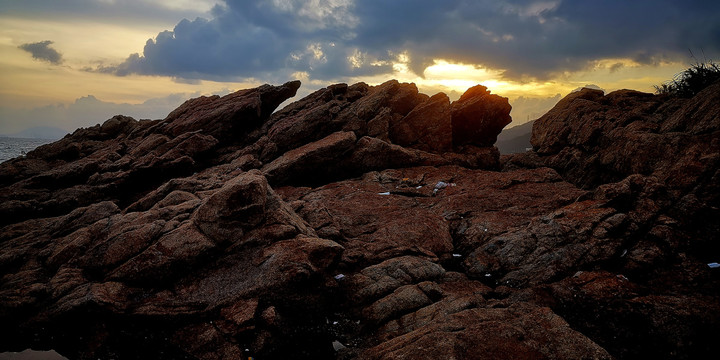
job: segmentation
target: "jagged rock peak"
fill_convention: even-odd
[[[185,133],[199,130],[206,134],[222,139],[231,136],[237,136],[261,123],[268,118],[281,103],[295,95],[301,84],[298,79],[279,86],[274,86],[266,84],[254,89],[242,90],[221,97],[216,95],[208,97],[204,96],[188,100],[168,115],[163,122],[165,133],[175,136]]]

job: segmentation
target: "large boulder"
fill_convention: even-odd
[[[469,89],[456,101],[452,103],[452,140],[455,147],[466,145],[487,146],[493,146],[503,128],[511,122],[510,112],[511,108],[507,98],[496,95],[491,95],[487,88],[480,84]]]

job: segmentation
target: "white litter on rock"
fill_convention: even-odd
[[[337,280],[341,280],[341,279],[345,278],[345,275],[343,274],[338,274],[333,277]]]
[[[493,275],[489,273],[487,273],[486,272],[485,277],[490,277]]]
[[[437,193],[438,191],[447,187],[457,186],[456,185],[455,183],[447,183],[442,181],[438,181],[434,187],[433,191],[433,195]]]
[[[434,188],[440,190],[438,189],[443,189],[443,188],[456,186],[456,184],[454,183],[448,183],[441,181],[439,181],[435,186]]]
[[[419,185],[415,188],[418,189],[419,189],[423,187],[422,185]]]
[[[454,257],[462,257],[462,255],[460,254],[455,253],[451,255]]]
[[[711,268],[720,268],[720,263],[714,262],[706,264]]]
[[[343,344],[336,340],[332,343],[333,348],[335,351],[339,351],[346,348]]]
[[[378,193],[378,195],[390,195],[390,192],[381,192],[383,193]]]

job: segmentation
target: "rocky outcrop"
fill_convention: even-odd
[[[511,107],[506,99],[493,95],[483,85],[477,85],[466,91],[457,102],[452,103],[452,129],[453,145],[458,146],[465,145],[492,146],[503,128],[511,122],[511,118],[509,114]]]
[[[533,151],[500,158],[494,140],[510,119],[508,100],[491,94],[482,86],[474,87],[452,104],[445,94],[425,96],[413,85],[390,81],[377,86],[334,84],[274,112],[275,107],[296,92],[299,82],[260,87],[227,95],[189,100],[163,120],[150,121],[118,116],[0,165],[0,321],[0,351],[51,348],[72,359],[109,358],[214,359],[248,358],[431,359],[445,358],[596,359],[653,357],[686,359],[711,356],[719,349],[714,337],[720,330],[720,270],[707,264],[720,261],[718,218],[719,102],[717,85],[686,101],[624,90],[606,95],[589,89],[569,95],[533,126]]]

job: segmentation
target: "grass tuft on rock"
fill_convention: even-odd
[[[676,75],[673,80],[668,81],[660,85],[655,85],[656,94],[668,94],[674,96],[689,98],[693,96],[707,87],[720,80],[720,66],[716,63],[712,61],[707,61],[703,62],[697,62],[687,69]]]

